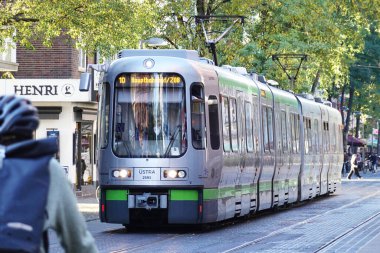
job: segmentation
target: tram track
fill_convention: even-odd
[[[176,235],[170,236],[164,239],[158,239],[154,241],[147,244],[132,247],[126,248],[122,248],[117,250],[113,250],[109,252],[112,253],[120,253],[129,252],[133,252],[137,250],[143,250],[144,248],[148,248],[155,245],[159,244],[166,241],[176,239],[176,238],[186,236],[183,234],[178,234]]]
[[[373,193],[356,200],[348,204],[332,209],[320,214],[314,216],[289,226],[272,232],[268,234],[250,241],[244,242],[239,245],[232,248],[226,250],[221,252],[224,253],[236,252],[246,249],[244,248],[252,247],[256,244],[268,239],[274,241],[276,240],[276,236],[278,236],[284,233],[290,232],[292,230],[307,224],[311,223],[317,219],[332,213],[341,211],[373,197],[380,194],[380,190]],[[376,213],[360,223],[356,225],[344,232],[338,235],[332,240],[326,243],[322,246],[314,251],[312,252],[322,252],[330,246],[336,242],[344,238],[354,231],[358,230],[370,222],[374,220],[378,217],[380,217],[380,212]]]
[[[377,218],[380,217],[380,212],[378,212],[370,217],[364,221],[355,226],[350,229],[349,229],[332,240],[326,243],[326,244],[314,251],[314,253],[321,252],[325,252],[330,246],[343,239],[344,239],[354,232],[355,232],[361,229],[364,225],[368,225],[369,223],[369,222],[373,221]]]

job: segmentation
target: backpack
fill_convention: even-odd
[[[43,228],[46,217],[46,207],[50,178],[48,166],[53,154],[57,152],[57,144],[55,138],[48,138],[48,139],[24,141],[7,146],[0,146],[0,233],[0,252],[39,252],[41,243],[43,239]]]

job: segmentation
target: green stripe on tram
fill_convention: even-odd
[[[197,201],[198,199],[198,191],[196,190],[170,190],[170,200],[175,201]]]
[[[106,190],[106,200],[119,200],[124,201],[128,200],[128,190]]]

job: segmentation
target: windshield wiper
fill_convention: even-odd
[[[181,125],[178,125],[175,130],[173,134],[170,137],[170,141],[164,155],[165,159],[167,156],[168,158],[169,152],[173,144],[176,139],[180,129],[181,129]]]
[[[128,156],[131,156],[131,152],[126,141],[123,141],[123,146]]]

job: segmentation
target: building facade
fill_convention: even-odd
[[[17,47],[16,57],[18,65],[18,71],[13,73],[14,79],[0,79],[0,94],[9,95],[13,94],[30,99],[38,109],[40,120],[40,124],[35,134],[37,139],[49,137],[56,138],[59,146],[59,151],[56,156],[73,185],[79,190],[82,184],[97,182],[95,160],[96,136],[95,132],[97,113],[96,91],[79,92],[80,73],[86,71],[86,63],[94,63],[93,59],[88,62],[89,58],[79,50],[75,49],[73,42],[63,36],[54,40],[52,47],[48,48],[35,41],[33,50]]]

